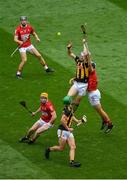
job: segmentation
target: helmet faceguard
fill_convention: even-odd
[[[27,16],[21,16],[20,19],[20,21],[27,21]]]
[[[48,100],[48,93],[43,92],[43,93],[40,94],[40,100],[42,104],[45,104]]]
[[[25,27],[27,23],[27,16],[21,16],[20,19],[22,26]]]

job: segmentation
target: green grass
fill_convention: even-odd
[[[44,179],[58,178],[73,179],[100,179],[104,178],[106,179],[127,178],[126,166],[127,162],[126,151],[127,147],[126,142],[127,121],[126,120],[127,108],[126,79],[127,81],[126,70],[127,64],[126,51],[127,47],[126,42],[127,35],[126,30],[127,20],[127,13],[126,11],[127,5],[126,1],[86,0],[51,0],[38,0],[35,4],[35,0],[27,1],[22,0],[19,2],[14,0],[12,1],[7,0],[5,1],[0,1],[0,34],[1,38],[0,49],[0,81],[1,85],[0,92],[1,104],[0,139],[0,178],[10,178],[23,179],[27,178]],[[81,169],[73,169],[68,166],[68,148],[63,152],[53,152],[49,161],[45,160],[44,155],[44,150],[47,146],[57,144],[57,138],[56,132],[60,119],[63,106],[62,99],[66,94],[69,88],[68,80],[74,75],[75,69],[75,65],[71,59],[67,56],[66,49],[66,45],[69,40],[73,41],[73,48],[76,53],[80,53],[82,46],[81,40],[82,36],[80,29],[80,24],[87,22],[89,45],[93,57],[97,64],[97,70],[99,77],[99,85],[102,95],[102,104],[110,116],[115,126],[112,132],[106,135],[99,130],[101,124],[100,118],[89,104],[86,96],[83,100],[76,114],[78,118],[85,114],[88,116],[88,122],[86,126],[75,129],[75,135],[77,148],[76,153],[76,159],[82,163]],[[18,19],[20,15],[27,15],[31,23],[35,28],[42,41],[39,45],[33,39],[33,42],[36,46],[43,54],[48,64],[57,71],[51,75],[46,74],[35,58],[28,54],[28,61],[23,72],[23,80],[17,80],[15,77],[16,70],[19,63],[19,55],[17,52],[12,59],[10,55],[16,46],[13,41],[13,33],[15,28],[19,23]],[[32,118],[19,104],[19,100],[25,100],[33,112],[39,105],[39,94],[44,91],[48,91],[50,100],[54,103],[57,113],[57,118],[55,127],[41,136],[34,145],[19,144],[18,140],[39,117],[39,116]],[[61,36],[55,35],[59,31],[61,32]]]

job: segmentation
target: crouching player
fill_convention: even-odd
[[[86,122],[86,118],[84,115],[82,120],[79,120],[74,117],[72,105],[72,98],[69,96],[65,96],[63,100],[63,101],[65,105],[61,119],[61,123],[58,128],[57,135],[58,133],[59,145],[54,146],[50,147],[48,147],[45,151],[45,155],[46,159],[49,159],[49,156],[50,152],[55,151],[63,151],[65,147],[66,144],[68,144],[70,148],[69,159],[70,157],[70,166],[73,167],[79,167],[82,165],[78,162],[76,162],[74,161],[75,155],[75,150],[76,148],[75,141],[73,133],[73,129],[74,130],[71,126],[72,122],[73,121],[77,123],[77,125],[81,124],[82,122]]]
[[[102,119],[102,123],[101,130],[105,129],[104,130],[104,132],[107,133],[111,131],[113,127],[113,125],[107,113],[104,111],[100,102],[101,96],[100,92],[97,88],[98,83],[96,71],[95,67],[96,65],[93,61],[91,64],[92,67],[91,68],[92,70],[89,75],[88,86],[88,97],[90,104],[94,107],[97,112],[101,117]]]
[[[40,98],[40,103],[41,101],[40,107],[36,110],[38,111],[32,112],[32,116],[34,116],[39,112],[43,113],[42,114],[39,120],[36,122],[35,123],[28,131],[26,135],[27,136],[22,137],[19,141],[20,142],[28,142],[28,144],[30,144],[34,143],[36,139],[40,136],[40,134],[49,129],[52,127],[53,127],[54,122],[56,118],[56,113],[54,108],[52,104],[48,99],[48,94],[46,93],[41,93]]]

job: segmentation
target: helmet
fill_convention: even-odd
[[[21,16],[20,19],[20,21],[27,21],[27,16]]]
[[[84,51],[80,53],[80,57],[85,57],[83,56],[91,55],[90,51],[89,50],[85,50],[87,51]]]
[[[96,65],[96,63],[92,61],[91,63],[93,68],[95,69]]]
[[[67,105],[71,104],[72,100],[72,97],[70,96],[66,96],[63,98],[63,102],[66,106]]]
[[[44,92],[40,94],[40,97],[43,97],[48,98],[48,93]]]

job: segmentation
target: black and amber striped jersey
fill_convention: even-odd
[[[71,127],[73,115],[73,111],[71,107],[70,109],[70,106],[65,106],[63,110],[63,115],[67,116],[66,117],[66,125],[69,127]],[[58,128],[59,129],[68,131],[67,130],[66,128],[65,130],[65,128],[61,123]]]
[[[76,72],[75,81],[80,82],[87,83],[88,82],[89,72],[89,68],[88,63],[81,60],[80,59],[77,55],[75,59],[76,64],[77,68],[76,66]]]

